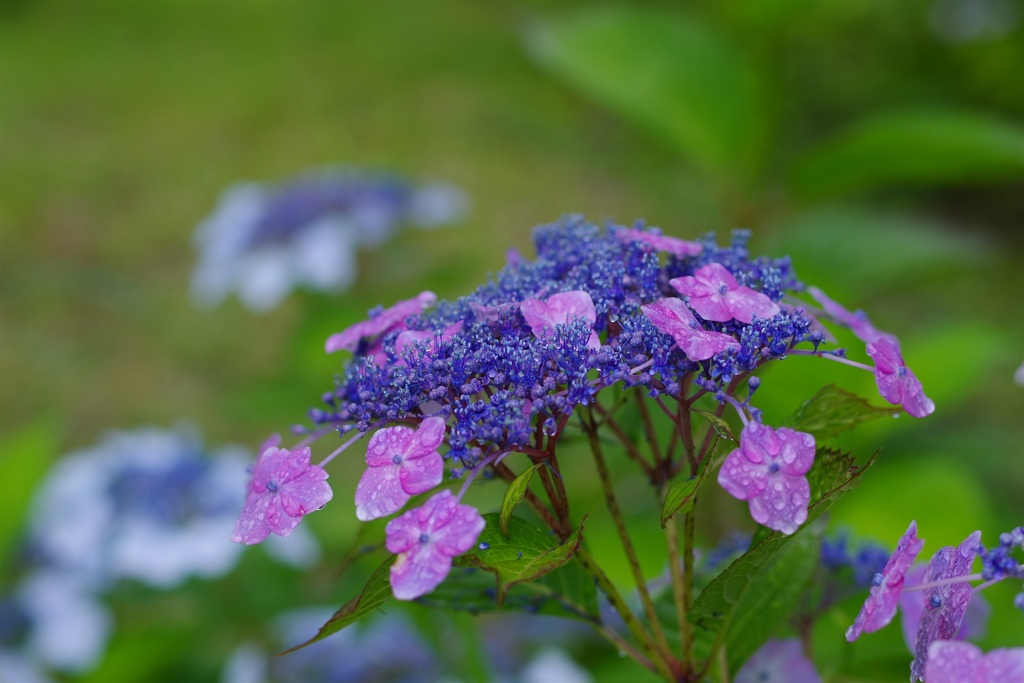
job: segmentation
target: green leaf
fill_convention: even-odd
[[[392,598],[393,594],[389,581],[390,566],[395,562],[397,556],[390,556],[375,570],[366,583],[358,596],[347,603],[334,613],[330,619],[322,626],[314,637],[281,653],[286,654],[296,651],[339,631],[379,608],[383,604]]]
[[[810,433],[817,439],[829,438],[852,428],[863,422],[883,417],[891,417],[901,415],[902,409],[894,406],[884,407],[873,406],[866,400],[833,385],[824,387],[812,398],[804,402],[795,413],[784,421],[783,425],[802,432]]]
[[[1014,123],[967,111],[928,111],[913,113],[885,114],[864,120],[811,154],[798,166],[795,176],[796,187],[803,195],[815,197],[904,185],[929,186],[986,182],[1024,177],[1024,129]]]
[[[687,616],[690,621],[713,636],[716,644],[711,649],[711,657],[724,642],[741,601],[754,585],[758,575],[784,547],[802,534],[837,500],[856,485],[863,474],[874,462],[875,455],[861,468],[850,467],[852,459],[836,451],[819,449],[815,463],[808,475],[812,488],[812,500],[817,487],[824,492],[809,508],[807,522],[794,534],[788,536],[779,532],[773,532],[733,562],[701,592]]]
[[[728,628],[725,643],[730,671],[734,671],[774,634],[800,606],[809,582],[819,564],[820,552],[820,530],[816,524],[812,529],[800,534],[779,549],[756,575],[736,607]]]
[[[555,75],[625,117],[654,132],[710,172],[723,176],[756,170],[765,144],[765,117],[755,72],[743,60],[739,52],[709,27],[682,13],[612,6],[575,13],[530,33],[527,46],[537,61]]]
[[[0,447],[3,456],[0,460],[0,557],[1,564],[25,520],[30,499],[56,457],[61,439],[61,431],[58,420],[51,416],[43,416],[16,433],[4,439]]]
[[[509,518],[508,536],[501,530],[499,516],[494,513],[484,515],[486,526],[479,538],[478,546],[456,559],[457,566],[476,567],[497,575],[497,602],[500,607],[512,586],[536,579],[566,564],[576,551],[582,539],[583,522],[564,543],[558,545],[550,533],[517,517]]]
[[[702,416],[710,422],[712,427],[719,436],[735,443],[739,442],[732,432],[729,423],[725,420],[717,415],[709,411],[697,409],[693,409],[693,412]]]
[[[499,523],[502,532],[505,536],[509,535],[508,527],[509,521],[515,509],[523,499],[535,472],[545,462],[541,461],[535,464],[517,476],[509,485],[503,498],[500,510]]]
[[[712,468],[713,457],[707,457],[698,475],[677,482],[670,487],[666,493],[661,512],[661,527],[665,528],[669,520],[677,514],[686,514],[692,509],[696,502],[697,493],[707,474]]]

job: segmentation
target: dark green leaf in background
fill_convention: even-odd
[[[501,530],[507,537],[509,534],[509,521],[515,509],[523,499],[534,474],[538,468],[545,463],[538,462],[518,475],[508,486],[502,501],[499,520]]]
[[[676,515],[688,513],[695,505],[699,488],[706,478],[708,471],[712,469],[713,457],[709,456],[705,460],[699,474],[684,480],[678,481],[670,487],[666,493],[661,512],[661,525],[664,529],[670,519]]]
[[[904,185],[927,186],[976,183],[996,180],[1024,178],[1024,128],[1011,122],[972,112],[928,112],[877,115],[855,124],[852,128],[810,154],[798,167],[795,174],[795,186],[804,196],[819,197]]]

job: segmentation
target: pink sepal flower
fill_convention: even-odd
[[[527,298],[520,303],[520,309],[527,323],[538,338],[553,337],[556,326],[568,324],[578,317],[586,320],[592,327],[596,320],[596,310],[592,299],[586,291],[577,290],[553,295],[543,301],[535,298]],[[602,346],[596,332],[592,331],[587,343],[588,348],[596,349]]]
[[[625,241],[638,241],[648,245],[657,251],[664,251],[682,257],[699,255],[703,249],[701,244],[638,229],[616,230],[616,236]]]
[[[866,345],[867,353],[875,363],[874,373],[877,386],[882,397],[892,404],[901,405],[908,414],[920,418],[931,414],[935,408],[934,402],[924,394],[922,385],[911,370],[907,368],[897,345],[884,337]]]
[[[876,581],[866,601],[851,627],[846,631],[846,639],[852,643],[863,633],[876,631],[889,624],[896,612],[899,599],[903,589],[906,575],[924,544],[924,540],[916,537],[916,521],[912,521],[904,535],[900,539],[895,550],[887,562],[881,573],[875,577]]]
[[[684,276],[670,280],[670,284],[678,291],[686,297],[691,308],[707,320],[721,322],[729,321],[734,319],[747,324],[751,323],[754,317],[771,318],[780,312],[779,306],[766,295],[745,286],[741,286],[727,269],[719,263],[710,263],[697,270],[694,276]]]
[[[325,344],[325,352],[330,353],[340,350],[356,351],[364,339],[378,342],[370,345],[372,349],[379,350],[379,341],[383,335],[397,329],[404,329],[406,320],[409,316],[417,314],[434,303],[437,297],[432,291],[424,291],[414,298],[401,301],[371,317],[329,337]]]
[[[729,335],[703,329],[681,298],[672,297],[658,300],[650,304],[641,306],[642,312],[658,330],[673,337],[680,348],[690,360],[697,361],[706,360],[729,348],[739,348],[739,342]]]
[[[367,448],[366,461],[369,466],[360,479],[355,493],[356,515],[359,520],[366,521],[385,516],[402,508],[412,495],[426,492],[442,482],[444,468],[443,459],[438,450],[444,438],[446,421],[440,417],[430,417],[423,420],[416,430],[406,427],[392,427],[379,430],[372,436]]]
[[[925,609],[919,621],[914,649],[915,657],[911,665],[911,680],[917,680],[923,676],[929,652],[929,647],[935,640],[953,640],[960,629],[972,595],[972,585],[966,580],[925,589]],[[958,547],[946,546],[934,554],[926,568],[923,579],[924,584],[967,576],[971,571],[980,545],[981,531],[976,531],[968,536]]]
[[[280,536],[287,536],[295,529],[304,515],[321,508],[333,498],[333,493],[326,481],[328,474],[322,467],[310,464],[311,451],[308,447],[291,450],[266,445],[261,451],[248,486],[248,494],[241,515],[234,528],[232,541],[251,545],[261,542],[272,532]],[[272,437],[268,444],[275,442]]]
[[[899,599],[899,607],[902,631],[909,650],[914,653],[918,627],[925,609],[925,604],[929,599],[931,594],[927,591],[916,591],[904,590]],[[953,639],[958,640],[984,637],[991,612],[991,606],[981,593],[973,593],[960,627]],[[918,563],[906,574],[905,585],[909,586],[920,585],[924,580],[926,563]]]
[[[395,350],[398,357],[396,365],[406,365],[403,355],[405,348],[411,344],[427,341],[439,340],[441,344],[447,342],[462,330],[463,324],[461,320],[447,327],[439,333],[431,330],[406,330],[398,334],[395,340]],[[433,352],[437,351],[435,342],[431,347]]]
[[[389,551],[399,555],[390,572],[390,582],[395,599],[412,600],[431,591],[444,580],[452,567],[452,558],[471,549],[485,526],[485,521],[473,507],[459,504],[451,491],[443,490],[429,499],[422,507],[413,509],[390,521],[386,528],[386,545]]]
[[[752,420],[744,429],[740,438],[740,447],[728,455],[719,472],[718,481],[728,493],[739,499],[748,501],[752,517],[759,523],[786,534],[792,534],[807,518],[810,495],[810,487],[805,475],[815,460],[815,442],[812,435],[785,428],[774,429]]]
[[[1007,683],[1015,681],[1024,681],[1024,648],[1001,648],[984,653],[976,646],[971,643],[939,640],[932,643],[928,650],[927,664],[924,669],[924,680],[928,683]]]
[[[797,638],[768,640],[742,665],[733,679],[734,683],[820,683],[821,679],[812,662],[808,660],[804,654],[802,642]]]
[[[852,313],[830,298],[818,288],[811,286],[807,291],[818,303],[824,312],[838,322],[848,327],[858,338],[866,343],[873,343],[881,339],[885,339],[892,343],[898,350],[899,346],[898,340],[894,335],[881,331],[874,327],[864,312],[859,310]]]

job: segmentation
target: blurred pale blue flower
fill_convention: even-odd
[[[198,226],[194,241],[200,255],[192,280],[193,295],[201,305],[215,306],[234,290],[243,304],[252,311],[267,311],[277,306],[295,288],[337,292],[350,287],[356,276],[356,248],[373,248],[387,241],[398,228],[407,225],[429,228],[459,220],[469,206],[464,192],[442,182],[417,186],[395,175],[366,173],[336,167],[309,172],[281,185],[250,183],[236,185],[225,190],[215,211]]]

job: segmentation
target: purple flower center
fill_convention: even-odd
[[[769,473],[773,474],[778,472],[780,468],[779,464],[777,462],[773,462],[769,467],[768,469]]]
[[[422,533],[419,537],[419,542],[422,544],[426,544],[430,539],[429,535],[425,533]]]
[[[392,462],[396,465],[401,464],[403,460],[402,456],[399,454],[395,454],[392,458]]]
[[[266,490],[273,493],[277,492],[279,487],[278,483],[274,481],[269,481],[266,485]]]
[[[937,609],[942,606],[942,599],[940,595],[936,593],[931,596],[929,600],[929,604],[933,609]]]
[[[721,285],[718,289],[719,294],[723,295],[727,293],[728,289],[727,285]]]
[[[871,586],[880,586],[884,579],[884,575],[880,572],[874,574],[871,580]]]

